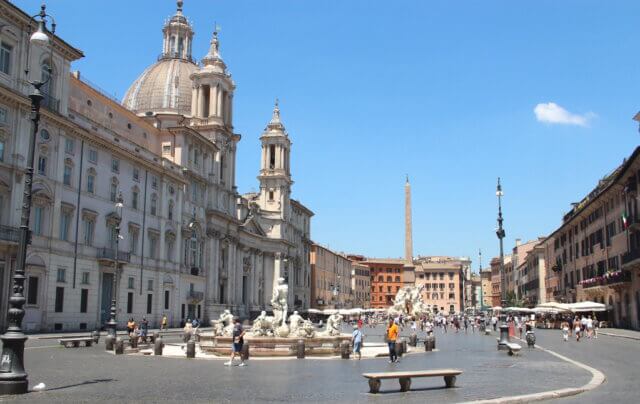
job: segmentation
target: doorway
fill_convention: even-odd
[[[101,297],[100,314],[100,322],[103,326],[109,319],[110,314],[111,302],[113,298],[113,286],[114,274],[108,273],[103,273],[102,276]]]

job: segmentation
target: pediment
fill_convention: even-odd
[[[260,236],[266,236],[266,233],[255,218],[256,217],[249,216],[245,222],[242,226],[242,228],[246,231],[250,233],[259,235]]]

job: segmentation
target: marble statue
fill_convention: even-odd
[[[250,331],[253,336],[274,336],[274,326],[273,328],[274,320],[274,316],[266,316],[266,311],[262,311],[260,315],[253,321],[253,325]]]
[[[286,326],[286,320],[288,308],[288,286],[285,282],[283,277],[278,278],[278,284],[274,288],[271,303],[274,315],[274,327],[277,328],[281,326]]]
[[[297,335],[297,332],[300,327],[301,323],[303,322],[303,318],[298,313],[298,311],[294,311],[292,315],[289,318],[289,325],[290,333],[293,335]]]
[[[299,337],[308,338],[312,338],[315,336],[316,330],[315,332],[315,327],[311,321],[309,320],[303,320],[302,325],[297,329],[297,333],[295,334]]]
[[[323,334],[330,336],[339,336],[341,333],[341,327],[343,316],[337,313],[333,313],[328,317],[327,322],[326,329]]]
[[[400,289],[397,293],[392,306],[388,310],[388,315],[394,317],[399,315],[418,318],[430,313],[430,310],[426,304],[422,301],[421,294],[424,284],[416,287],[405,287]]]
[[[213,332],[215,336],[231,336],[233,333],[233,320],[234,316],[230,312],[227,308],[223,313],[221,313],[218,320],[210,320],[213,328]]]

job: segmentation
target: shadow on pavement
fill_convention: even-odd
[[[95,379],[93,380],[85,381],[81,383],[71,384],[72,385],[63,386],[52,388],[47,388],[46,391],[51,391],[67,389],[69,388],[81,386],[94,384],[101,383],[106,383],[110,382],[117,381],[116,379]],[[30,391],[33,392],[33,390]]]

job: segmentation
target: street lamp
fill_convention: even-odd
[[[506,317],[504,309],[506,302],[506,279],[504,265],[504,261],[503,240],[506,234],[503,228],[503,219],[501,207],[501,200],[503,193],[500,181],[500,178],[498,178],[496,193],[498,200],[498,227],[496,231],[496,234],[499,240],[500,252],[500,279],[501,303],[502,309],[500,312],[500,338],[498,344],[498,349],[505,349],[507,348],[506,344],[509,343],[508,326],[506,323]]]
[[[112,302],[110,310],[110,318],[106,325],[108,334],[105,340],[105,347],[108,351],[112,349],[116,338],[117,320],[116,322],[117,308],[117,280],[119,272],[119,242],[122,237],[120,233],[120,226],[122,218],[122,210],[124,206],[124,202],[121,191],[119,192],[114,206],[116,211],[115,234],[114,270],[114,273],[112,287]]]
[[[49,81],[51,76],[51,63],[53,48],[53,40],[56,25],[53,17],[46,13],[46,6],[43,4],[39,13],[31,17],[28,27],[29,40],[27,44],[25,74],[26,81],[34,88],[29,96],[31,103],[31,114],[32,128],[27,156],[19,237],[18,249],[13,280],[12,294],[9,298],[8,323],[7,331],[0,337],[3,346],[0,362],[0,395],[26,393],[28,389],[28,376],[24,367],[24,345],[28,338],[23,332],[21,327],[25,312],[23,308],[26,301],[24,296],[25,266],[28,245],[30,241],[30,234],[29,225],[32,200],[32,190],[36,136],[38,131],[40,116],[40,105],[44,97],[40,91],[41,87]],[[47,68],[49,74],[45,75],[45,79],[29,81],[29,58],[31,45],[43,47],[49,46],[49,57],[50,61]],[[31,35],[31,28],[34,22],[38,25],[37,31]],[[46,30],[47,19],[51,19],[51,31]]]

